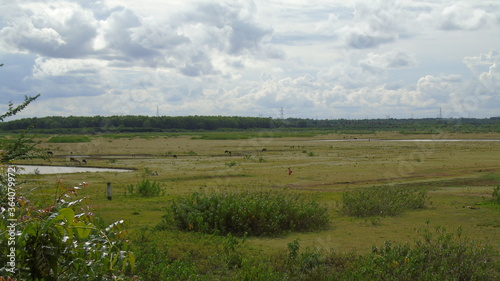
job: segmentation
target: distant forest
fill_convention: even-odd
[[[196,116],[180,116],[176,117],[166,116],[153,117],[149,116],[104,116],[82,117],[77,116],[61,117],[54,116],[39,118],[27,118],[0,123],[0,132],[18,132],[30,127],[34,132],[54,134],[83,134],[135,132],[171,132],[194,131],[226,131],[259,129],[280,130],[304,130],[309,129],[326,130],[334,132],[364,132],[387,131],[398,131],[404,133],[471,132],[500,132],[500,117],[495,117],[483,119],[467,118],[460,118],[444,119],[438,118],[416,119],[373,119],[357,120],[337,119],[333,120],[325,119],[302,119],[298,118],[278,119],[260,117]]]

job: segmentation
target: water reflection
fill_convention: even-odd
[[[32,173],[40,174],[61,174],[72,173],[93,172],[129,172],[134,170],[127,169],[107,168],[80,167],[53,166],[22,165],[15,165],[18,174],[34,174]]]

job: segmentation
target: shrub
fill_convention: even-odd
[[[409,243],[393,245],[390,241],[381,247],[374,247],[371,254],[365,256],[358,265],[355,279],[368,280],[482,280],[494,280],[499,273],[498,256],[490,246],[462,237],[460,228],[454,233],[447,233],[446,229],[438,226],[433,234],[428,228],[419,231],[423,237],[415,241],[415,247],[410,247]]]
[[[305,200],[302,196],[288,192],[248,192],[238,193],[230,192],[224,193],[202,194],[196,192],[189,196],[178,198],[172,202],[169,212],[164,218],[171,218],[179,229],[207,233],[225,235],[230,233],[239,236],[246,234],[255,236],[268,235],[277,235],[289,231],[306,231],[318,229],[327,225],[329,220],[326,207],[320,205],[314,200]]]
[[[133,184],[127,186],[128,193],[131,195],[137,195],[143,197],[154,197],[162,195],[162,187],[158,182],[154,181],[152,182],[148,179],[143,179],[142,181],[138,183],[134,186]]]
[[[134,271],[135,263],[135,255],[128,250],[129,244],[125,239],[127,234],[121,228],[123,220],[113,223],[107,227],[103,226],[87,206],[82,213],[76,213],[73,207],[80,203],[82,199],[66,203],[63,198],[68,198],[75,195],[77,187],[66,186],[62,182],[58,182],[56,189],[65,189],[53,204],[47,207],[33,206],[33,202],[19,195],[16,199],[23,204],[17,209],[16,216],[17,220],[15,229],[8,233],[9,217],[6,213],[0,214],[0,233],[1,241],[0,262],[4,265],[8,264],[9,258],[7,254],[14,246],[16,250],[15,263],[15,273],[4,267],[0,269],[0,276],[12,275],[22,280],[114,280],[124,277]],[[15,230],[15,237],[11,232]],[[6,203],[2,201],[2,206]]]
[[[141,247],[137,247],[136,253],[137,257],[137,275],[141,277],[141,280],[163,280],[167,281],[174,280],[200,280],[197,270],[194,264],[188,261],[176,260],[171,259],[168,253],[168,248],[158,248],[158,246],[150,243],[141,243]]]
[[[396,215],[410,209],[419,209],[424,208],[427,200],[427,191],[422,188],[414,188],[391,186],[374,186],[376,187],[361,188],[351,191],[344,192],[342,196],[342,206],[341,211],[346,215],[359,217],[378,216],[378,215],[385,216],[387,215],[392,216]]]
[[[285,273],[289,280],[337,280],[348,281],[367,280],[380,281],[423,280],[435,281],[448,280],[496,280],[500,272],[499,255],[491,246],[462,237],[460,228],[454,233],[448,233],[443,227],[436,227],[433,232],[427,228],[418,230],[421,237],[415,241],[413,246],[408,243],[397,243],[386,241],[382,247],[373,247],[371,253],[360,255],[346,253],[326,252],[316,248],[301,250],[297,239],[288,244],[288,251],[279,253],[270,264],[276,272]]]

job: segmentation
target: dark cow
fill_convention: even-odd
[[[75,158],[71,157],[70,158],[70,162],[73,162],[79,165],[81,165],[81,161]]]

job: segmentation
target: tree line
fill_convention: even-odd
[[[65,117],[57,116],[37,118],[26,118],[4,122],[0,122],[0,130],[6,132],[15,132],[31,127],[34,132],[47,133],[84,133],[88,134],[109,132],[113,133],[128,132],[170,132],[193,131],[237,130],[260,129],[319,129],[346,132],[350,131],[355,132],[398,131],[406,133],[468,132],[500,132],[500,117],[495,117],[482,119],[470,118],[454,118],[446,119],[438,118],[416,119],[366,119],[360,120],[338,119],[303,119],[299,118],[277,119],[266,117],[212,116],[150,116],[129,115],[125,116],[71,116]]]

